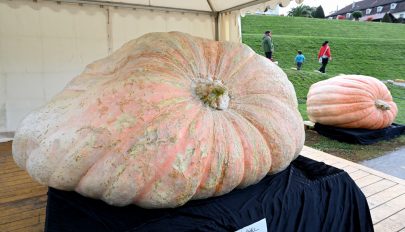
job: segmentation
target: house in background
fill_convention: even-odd
[[[273,9],[268,8],[263,11],[258,10],[258,11],[255,12],[255,14],[263,15],[267,15],[276,16],[280,15],[280,6],[278,5]]]
[[[335,19],[338,18],[343,17],[347,19],[353,19],[352,13],[356,11],[361,11],[363,16],[359,19],[362,21],[368,20],[373,21],[381,21],[385,14],[389,13],[389,14],[397,19],[405,18],[405,0],[362,0],[364,1],[355,2],[327,16],[327,18],[331,18]]]

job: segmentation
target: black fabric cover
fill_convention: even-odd
[[[357,129],[341,128],[319,124],[317,122],[313,128],[320,134],[329,138],[348,143],[357,144],[369,145],[383,140],[389,140],[399,136],[403,133],[405,133],[405,125],[402,125],[394,123],[390,126],[386,128],[374,130],[364,129]]]
[[[191,201],[180,207],[172,209],[144,209],[133,205],[125,207],[113,207],[99,200],[86,198],[74,192],[68,192],[49,188],[48,196],[45,231],[49,232],[82,231],[95,231],[99,232],[108,231],[120,232],[145,231],[235,231],[265,218],[267,222],[267,231],[295,232],[300,231],[323,231],[328,232],[335,231],[350,232],[373,231],[372,222],[368,205],[364,195],[347,173],[341,170],[307,158],[299,156],[287,169],[277,174],[268,176],[258,183],[243,189],[237,189],[223,196],[200,200]]]

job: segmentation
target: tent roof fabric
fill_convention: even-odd
[[[265,4],[273,7],[279,4],[282,6],[287,6],[292,0],[221,0],[186,0],[188,1],[180,0],[56,0],[62,2],[66,2],[88,4],[108,5],[126,7],[149,9],[153,9],[169,11],[178,11],[204,13],[212,14],[213,13],[220,13],[244,9],[257,5],[261,4]],[[302,3],[304,0],[294,0],[298,3]]]

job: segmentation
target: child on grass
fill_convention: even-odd
[[[295,56],[295,61],[297,66],[297,70],[301,70],[302,69],[302,65],[305,59],[305,57],[302,53],[302,51],[298,50],[298,53],[296,57]]]

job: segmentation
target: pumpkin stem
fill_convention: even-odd
[[[375,104],[378,109],[384,110],[382,111],[389,110],[390,110],[390,105],[385,102],[386,101],[381,100],[377,100],[376,99]]]
[[[195,94],[206,104],[215,109],[220,110],[224,110],[228,108],[230,98],[227,90],[220,80],[216,80],[214,81],[211,79],[199,79],[196,84],[195,87]]]

